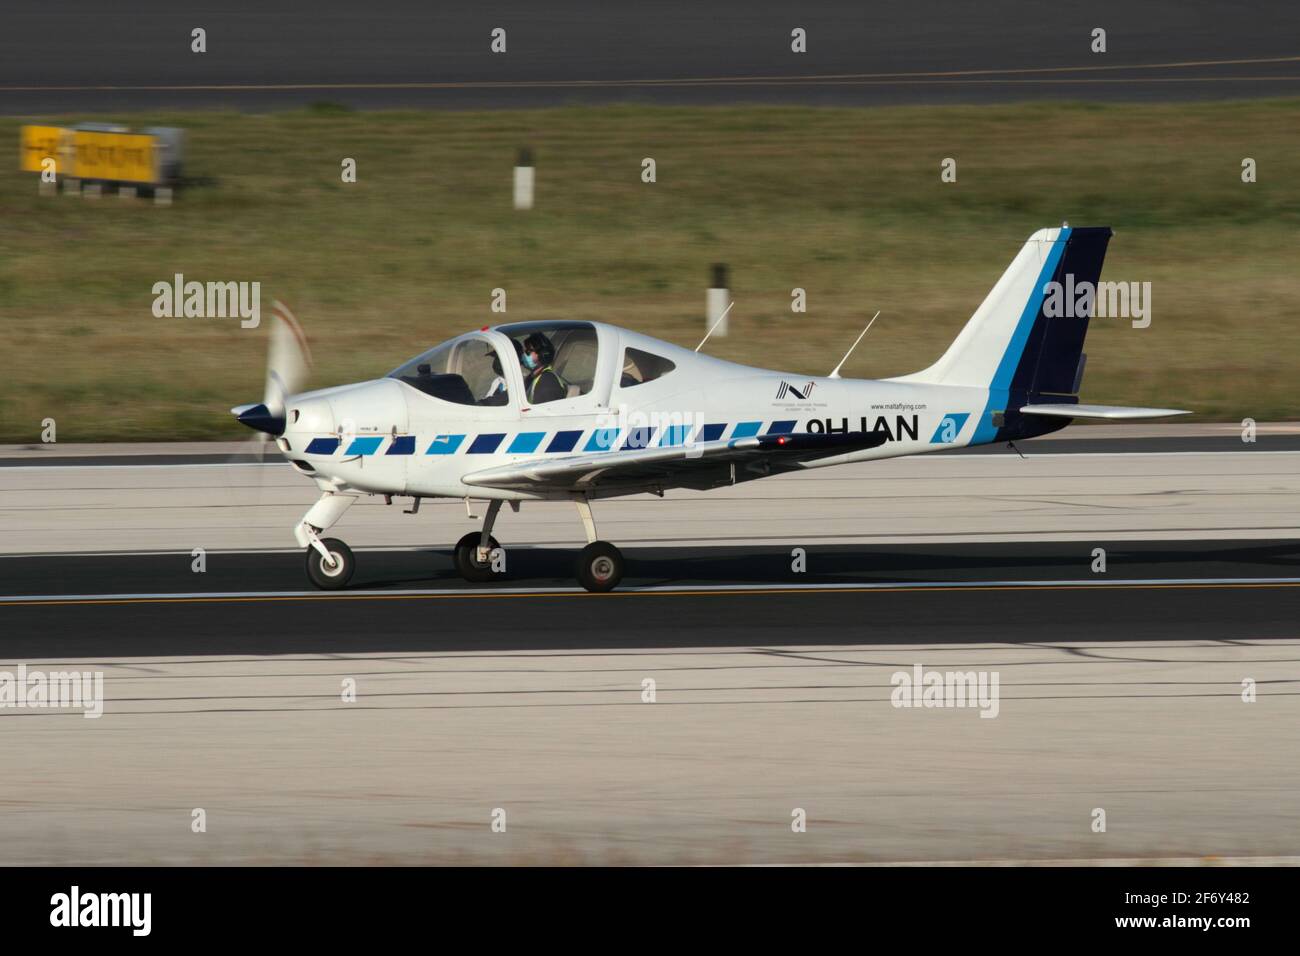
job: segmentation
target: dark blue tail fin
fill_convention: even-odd
[[[1084,228],[1063,228],[1064,248],[1054,271],[1038,290],[1040,302],[1021,355],[1010,380],[1008,390],[1015,396],[1047,396],[1078,395],[1085,363],[1083,345],[1095,304],[1095,292],[1112,230],[1108,227]],[[1044,289],[1048,282],[1056,283],[1054,290]]]

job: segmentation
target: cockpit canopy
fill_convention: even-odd
[[[389,375],[435,398],[456,404],[486,406],[509,404],[512,381],[522,381],[524,393],[518,400],[531,406],[587,394],[594,387],[598,355],[598,339],[595,327],[586,322],[559,321],[516,323],[489,331],[473,332],[441,344],[400,366]]]
[[[541,404],[561,398],[572,398],[588,394],[594,386],[599,348],[596,330],[590,323],[571,321],[517,323],[499,327],[498,331],[511,340],[520,354],[520,366],[530,394],[524,397],[529,404]],[[534,354],[538,359],[535,369],[527,368]],[[559,381],[542,380],[548,371]]]
[[[508,389],[499,350],[489,336],[479,333],[471,333],[444,343],[414,358],[390,373],[389,377],[397,379],[437,399],[463,405],[505,405],[508,400]]]

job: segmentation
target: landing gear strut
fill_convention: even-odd
[[[589,544],[581,552],[576,563],[575,574],[580,584],[587,590],[593,592],[607,592],[613,590],[620,583],[624,573],[625,564],[621,551],[611,543],[598,540],[596,528],[589,500],[584,497],[575,499]]]
[[[300,546],[306,548],[306,564],[308,577],[316,587],[328,590],[342,589],[347,585],[355,569],[356,561],[350,548],[340,539],[319,537],[320,533],[336,523],[356,499],[355,495],[326,492],[307,513],[294,532]]]

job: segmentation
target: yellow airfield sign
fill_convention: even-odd
[[[20,170],[39,173],[43,171],[43,161],[47,158],[53,158],[60,167],[63,162],[61,150],[68,132],[60,127],[23,125],[20,134]],[[56,167],[56,173],[60,174],[65,171]]]
[[[60,177],[140,184],[150,184],[156,182],[155,137],[150,134],[73,129],[48,126],[27,125],[20,128],[20,170],[42,173],[44,159],[53,158],[56,162],[55,173]]]
[[[154,150],[154,137],[144,134],[73,130],[72,135],[73,154],[71,175],[82,179],[115,181],[147,184],[155,181]]]

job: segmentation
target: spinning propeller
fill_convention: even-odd
[[[285,427],[285,404],[288,397],[301,391],[311,369],[312,361],[306,337],[299,323],[287,307],[277,300],[273,304],[264,399],[261,403],[238,406],[230,410],[237,420],[260,433],[259,437],[264,443],[268,436],[281,436]]]

